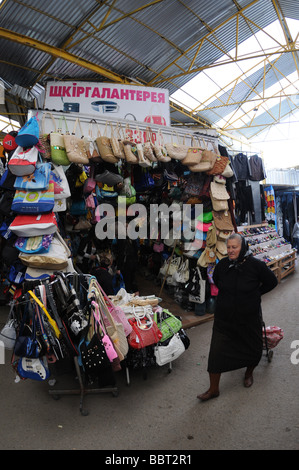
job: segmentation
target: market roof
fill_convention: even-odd
[[[250,139],[298,110],[299,98],[298,59],[299,41],[298,37],[299,2],[291,0],[198,0],[88,0],[82,2],[75,0],[0,0],[0,77],[4,83],[6,99],[0,108],[0,130],[7,132],[10,128],[8,118],[23,124],[26,117],[26,108],[41,98],[45,84],[50,80],[78,80],[134,83],[168,89],[171,101],[171,119],[173,125],[192,125],[216,128],[223,135],[233,135]]]

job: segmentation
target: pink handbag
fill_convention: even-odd
[[[105,348],[105,350],[110,361],[112,363],[114,359],[118,358],[118,355],[113,346],[113,344],[110,338],[106,332],[100,320],[100,316],[99,307],[97,303],[93,301],[92,302],[92,306],[96,310],[93,310],[94,317],[96,321],[99,325],[102,331],[102,337],[101,335],[102,342]]]
[[[116,323],[120,323],[123,325],[125,334],[127,337],[132,331],[132,327],[127,318],[124,312],[121,308],[121,307],[114,305],[113,303],[106,294],[103,290],[99,283],[98,284],[108,309],[111,315]]]

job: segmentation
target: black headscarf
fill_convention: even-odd
[[[237,268],[244,263],[244,262],[248,257],[252,255],[252,253],[248,246],[248,243],[244,237],[240,235],[241,239],[241,249],[238,258],[235,260],[230,260],[229,268],[233,267]]]

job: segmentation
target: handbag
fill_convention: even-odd
[[[154,352],[156,363],[160,366],[170,363],[182,355],[183,352],[185,352],[185,347],[183,342],[179,334],[175,334],[170,340],[168,344],[166,345],[161,344],[157,344],[154,348]]]
[[[216,161],[212,169],[208,171],[207,170],[207,174],[212,175],[221,175],[229,162],[229,158],[224,156],[218,155],[217,156]]]
[[[163,342],[170,338],[182,328],[182,324],[181,320],[166,309],[162,309],[162,313],[156,312],[154,314],[154,318],[157,325],[162,334],[162,336],[159,342]]]
[[[37,163],[36,167],[34,171],[31,175],[21,176],[17,176],[14,183],[14,189],[37,190],[43,190],[48,188],[50,177],[51,167],[51,163]]]
[[[153,142],[153,150],[157,160],[161,162],[162,162],[166,163],[171,161],[171,158],[168,156],[166,148],[164,142],[163,135],[161,129],[159,129],[157,135],[157,137],[156,142]]]
[[[50,177],[54,184],[54,200],[58,200],[65,199],[69,198],[71,195],[71,193],[68,181],[64,170],[62,166],[54,164],[53,163],[53,167],[51,171],[51,177]]]
[[[68,263],[68,258],[72,255],[67,245],[59,233],[60,232],[56,232],[51,243],[48,251],[43,253],[34,253],[28,254],[24,253],[20,253],[19,256],[20,259],[24,265],[29,267],[36,268],[54,269],[58,271],[67,267]]]
[[[136,349],[141,349],[151,345],[156,344],[160,341],[162,337],[162,333],[158,328],[157,324],[150,316],[150,315],[146,313],[140,317],[135,318],[129,318],[129,322],[132,327],[132,331],[128,337],[128,343],[131,348]]]
[[[53,181],[50,181],[47,189],[39,190],[26,190],[24,189],[16,190],[13,200],[11,208],[12,211],[21,214],[37,214],[47,213],[53,210],[54,204],[54,185]]]
[[[50,245],[53,239],[53,235],[39,235],[41,236],[29,237],[18,237],[16,241],[14,246],[21,252],[29,254],[30,253],[41,253],[49,251]]]
[[[205,147],[202,153],[200,162],[198,164],[190,166],[190,170],[193,172],[206,172],[210,171],[213,167],[215,163],[217,158],[217,154],[213,151],[207,150],[205,142],[203,141]]]
[[[79,118],[77,118],[74,124],[72,134],[64,135],[64,143],[67,155],[69,162],[73,163],[82,164],[88,164],[89,160],[87,156],[85,139],[84,138]],[[81,138],[76,136],[76,128],[79,123],[79,127],[81,134]]]
[[[96,144],[95,139],[93,136],[93,124],[96,124],[98,129],[98,136],[99,134],[99,127],[95,119],[91,119],[89,123],[88,134],[84,139],[85,147],[88,160],[92,162],[100,162],[101,160],[98,149]]]
[[[182,144],[179,143],[179,137],[177,133],[175,133],[177,138],[177,142],[176,144],[173,140],[173,133],[172,132],[171,137],[171,142],[169,142],[165,143],[165,147],[167,151],[167,153],[171,159],[179,160],[183,160],[187,155],[189,147],[189,146],[185,145],[184,143]]]
[[[213,220],[217,230],[224,231],[230,231],[234,230],[234,227],[232,221],[231,215],[229,210],[227,210],[217,211],[213,210]]]
[[[154,152],[154,148],[152,135],[152,131],[150,127],[147,127],[146,130],[145,135],[146,133],[146,138],[144,143],[143,146],[144,155],[149,161],[153,162],[157,162],[157,159]]]
[[[192,145],[188,148],[187,155],[182,161],[182,164],[188,166],[192,166],[197,164],[200,163],[202,157],[202,153],[204,149],[202,147],[194,145],[194,137],[193,135],[191,139]]]
[[[16,216],[8,228],[17,236],[25,237],[38,236],[44,234],[52,234],[57,231],[57,221],[54,213],[50,211],[50,213],[34,215],[26,215],[20,214]]]
[[[189,279],[189,262],[187,258],[185,261],[181,262],[181,263],[177,271],[175,273],[174,271],[173,277],[176,282],[185,284]]]
[[[107,131],[107,120],[106,122],[104,131],[104,135],[100,135],[98,131],[99,136],[95,139],[98,150],[100,155],[102,159],[103,160],[109,163],[116,163],[118,162],[118,158],[114,156],[113,151],[111,145],[111,139],[106,135]]]
[[[102,334],[101,339],[108,357],[111,363],[112,361],[118,357],[118,355],[114,348],[113,344],[104,327],[100,320],[100,313],[98,304],[92,300],[91,304],[93,308],[93,311],[94,317],[100,328],[102,332]]]
[[[8,317],[5,325],[4,326],[1,330],[0,335],[0,340],[4,345],[6,349],[10,350],[14,349],[17,334],[16,333],[17,324],[16,320],[14,316],[14,303],[12,303]]]
[[[138,125],[136,129],[136,130],[139,135],[139,137],[137,143],[135,144],[136,146],[137,155],[138,159],[138,165],[144,168],[146,168],[150,167],[152,163],[151,162],[146,156],[144,152],[144,146],[142,136],[141,130],[140,132]]]
[[[44,112],[43,115],[41,122],[41,126],[39,138],[42,149],[40,150],[43,155],[43,158],[51,160],[51,152],[50,137],[50,133],[45,133],[44,126],[46,115],[49,115],[52,121],[53,127],[53,131],[51,132],[56,132],[56,124],[55,120],[53,116],[50,112]]]
[[[67,156],[65,146],[64,140],[64,136],[62,133],[62,122],[64,122],[66,131],[65,130],[65,135],[69,135],[68,127],[67,122],[63,115],[59,120],[57,132],[53,132],[50,134],[50,138],[51,158],[52,162],[57,165],[62,165],[67,166],[71,164]]]
[[[199,267],[195,267],[192,271],[190,277],[189,284],[188,282],[185,289],[189,296],[189,301],[196,303],[204,303],[205,301],[206,282],[203,278]]]
[[[123,144],[120,135],[119,129],[119,125],[118,123],[115,130],[110,122],[111,130],[111,145],[114,156],[118,159],[124,159],[125,157],[123,148]],[[119,134],[116,136],[114,135]]]
[[[8,163],[8,167],[13,175],[20,176],[24,176],[31,175],[35,170],[38,159],[38,149],[34,146],[26,149],[22,147],[18,146],[14,152]]]
[[[19,130],[17,136],[15,137],[15,141],[19,147],[30,147],[34,146],[38,143],[39,139],[39,126],[37,116],[33,116],[27,121],[23,127]]]
[[[96,289],[100,290],[110,313],[116,323],[121,323],[123,326],[126,337],[127,336],[131,333],[132,329],[132,327],[129,322],[124,312],[121,307],[114,304],[111,300],[105,293],[104,291],[98,282],[97,282],[95,278],[93,282],[97,283],[96,284]]]
[[[18,335],[15,342],[14,349],[14,354],[19,357],[36,358],[40,357],[41,348],[36,336],[36,325],[35,312],[33,311],[32,304],[29,302],[28,306],[23,315]],[[25,324],[29,319],[29,315],[32,321],[32,328]],[[31,334],[26,336],[24,333],[27,328]]]
[[[125,333],[123,323],[115,321],[105,302],[103,295],[98,283],[94,277],[91,277],[89,284],[88,296],[87,296],[89,300],[95,300],[101,308],[102,315],[107,332],[110,338],[112,339],[114,347],[121,362],[124,359],[128,352],[128,342]]]

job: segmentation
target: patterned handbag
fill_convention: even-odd
[[[182,323],[180,319],[172,314],[169,310],[163,309],[162,313],[156,313],[155,311],[154,318],[158,327],[162,334],[162,339],[161,337],[160,342],[163,342],[170,338],[182,328]]]

